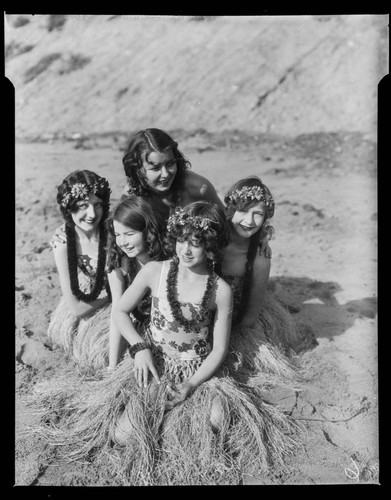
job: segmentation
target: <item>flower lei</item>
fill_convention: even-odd
[[[101,178],[100,180],[93,183],[89,185],[84,183],[75,183],[65,191],[60,204],[64,209],[68,208],[71,202],[75,200],[83,200],[88,198],[91,193],[96,195],[100,193],[110,191],[109,184],[105,178]]]
[[[182,226],[188,226],[193,230],[197,230],[203,232],[207,232],[213,237],[217,236],[217,231],[210,226],[214,222],[209,219],[205,218],[201,216],[193,216],[188,213],[182,207],[177,207],[175,212],[171,214],[168,220],[167,227],[167,232],[173,232],[177,225]]]
[[[215,279],[216,279],[212,269],[209,270],[206,287],[201,303],[200,310],[199,312],[195,312],[195,317],[190,320],[183,316],[180,303],[177,299],[178,271],[178,259],[174,258],[171,262],[167,278],[166,290],[171,312],[175,320],[184,328],[186,332],[192,332],[200,323],[204,321],[209,311],[208,306],[211,297]]]
[[[88,303],[93,302],[100,294],[104,286],[105,267],[106,253],[105,249],[106,239],[106,232],[102,224],[100,228],[99,240],[98,259],[96,277],[94,285],[90,293],[87,294],[81,291],[78,278],[77,265],[77,259],[75,233],[74,228],[66,224],[67,248],[68,265],[70,274],[70,284],[73,295],[79,300]]]
[[[260,201],[264,202],[266,206],[274,211],[275,205],[274,199],[271,195],[267,194],[261,186],[244,186],[243,188],[233,191],[228,197],[228,201],[233,204],[235,204],[244,199],[248,199]]]

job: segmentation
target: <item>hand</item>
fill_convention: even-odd
[[[151,372],[157,383],[160,384],[160,379],[158,374],[154,365],[152,353],[150,349],[144,349],[135,353],[134,363],[134,367],[135,377],[140,388],[143,387],[147,387],[148,381],[149,372]]]
[[[55,233],[52,237],[49,243],[50,243],[51,247],[55,249],[58,244],[65,244],[67,240],[66,237],[65,227],[65,223],[60,226],[60,227],[56,229]]]
[[[268,239],[266,238],[263,240],[262,240],[260,248],[260,255],[264,254],[266,258],[267,258],[271,259],[272,255],[272,250],[268,243]]]
[[[188,382],[185,382],[180,384],[169,386],[167,387],[168,392],[166,404],[166,408],[171,409],[175,406],[184,401],[189,396],[192,391],[194,387]]]

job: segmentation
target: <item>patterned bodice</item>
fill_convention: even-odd
[[[96,281],[97,265],[97,258],[94,258],[86,254],[77,255],[77,262],[78,278],[80,290],[84,293],[90,293]],[[56,231],[54,235],[49,242],[52,248],[56,248],[59,245],[66,245],[67,239],[66,240],[65,224],[62,224]],[[102,292],[105,291],[108,281],[106,271],[104,275],[104,280],[102,288]]]
[[[97,266],[97,259],[89,256],[89,255],[84,254],[77,256],[77,262],[78,274],[79,286],[81,290],[85,293],[90,293],[94,285],[96,280]],[[102,291],[104,291],[107,283],[107,273],[105,272],[104,276],[104,280],[103,284]]]
[[[157,296],[152,296],[151,317],[150,332],[157,351],[160,351],[164,356],[174,360],[182,361],[201,360],[207,356],[211,349],[211,330],[213,326],[214,311],[210,309],[203,322],[198,324],[196,328],[189,332],[173,317],[168,299],[165,285],[170,261],[163,261]],[[200,310],[200,304],[194,303],[180,302],[181,310],[184,317],[190,320],[194,318],[196,312]]]

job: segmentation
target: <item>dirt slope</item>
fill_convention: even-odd
[[[275,16],[195,18],[67,15],[63,16],[37,15],[10,15],[5,18],[6,52],[6,74],[16,87],[17,136],[39,136],[126,132],[153,125],[170,130],[180,129],[190,131],[202,128],[212,133],[232,130],[289,135],[314,132],[357,131],[373,134],[376,129],[377,84],[388,71],[387,38],[387,16]]]

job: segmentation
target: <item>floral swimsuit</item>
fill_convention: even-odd
[[[152,338],[154,355],[158,366],[174,383],[180,383],[192,376],[202,363],[211,350],[211,330],[213,326],[214,310],[210,309],[203,322],[199,323],[195,329],[189,332],[173,318],[165,287],[169,265],[169,261],[163,261],[157,295],[152,297],[150,333]],[[183,316],[191,320],[200,309],[200,303],[181,302],[181,308]]]

